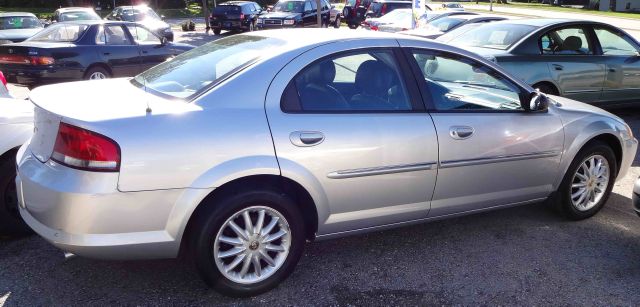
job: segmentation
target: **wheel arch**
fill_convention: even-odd
[[[533,83],[532,87],[535,89],[536,89],[542,85],[545,85],[550,87],[555,90],[555,94],[553,95],[561,95],[561,91],[558,85],[555,84],[555,82],[546,80],[541,80],[543,81],[540,81]]]
[[[305,235],[306,239],[313,240],[318,229],[318,212],[315,201],[307,189],[295,180],[280,175],[266,174],[264,175],[253,175],[237,178],[223,184],[209,192],[197,205],[191,213],[182,232],[178,236],[180,240],[179,254],[183,256],[185,252],[189,247],[189,237],[194,230],[195,219],[210,206],[216,204],[216,200],[224,196],[239,190],[262,188],[274,189],[291,197],[299,207],[301,213],[304,219]]]
[[[113,72],[111,68],[107,63],[101,62],[96,62],[98,63],[93,63],[88,66],[84,71],[83,74],[83,78],[84,78],[88,77],[86,75],[88,71],[95,67],[99,67],[103,68],[109,73],[112,78],[113,76]]]

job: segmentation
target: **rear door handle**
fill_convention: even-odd
[[[475,130],[471,127],[467,126],[452,126],[449,131],[452,138],[458,140],[462,140],[470,138],[473,134]]]
[[[290,140],[293,145],[300,147],[305,147],[314,146],[319,144],[323,142],[325,137],[323,133],[315,131],[295,131],[290,134]]]
[[[565,68],[562,65],[558,64],[552,64],[555,70],[561,71]]]

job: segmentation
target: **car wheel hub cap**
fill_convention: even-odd
[[[213,256],[217,267],[224,277],[234,282],[245,284],[253,284],[271,277],[284,263],[287,258],[291,242],[291,235],[288,223],[282,214],[272,208],[261,206],[253,206],[239,211],[232,215],[223,225],[216,235],[213,250]]]
[[[574,207],[580,211],[586,211],[595,207],[605,194],[609,182],[610,172],[608,161],[602,155],[593,155],[584,160],[578,168],[573,178],[571,186],[571,200]]]

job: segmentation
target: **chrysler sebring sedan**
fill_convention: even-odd
[[[88,257],[116,259],[191,257],[205,283],[230,296],[254,295],[274,287],[292,272],[307,240],[331,238],[546,200],[567,218],[577,220],[593,216],[604,206],[616,179],[624,177],[635,155],[637,143],[625,121],[600,109],[564,98],[541,94],[495,64],[473,53],[431,41],[399,35],[355,31],[333,32],[320,29],[267,31],[230,36],[187,52],[131,78],[59,84],[36,88],[29,97],[35,105],[35,136],[17,152],[19,211],[30,228],[64,251]]]
[[[447,42],[480,54],[496,62],[520,79],[545,93],[562,96],[598,105],[605,105],[633,103],[640,94],[640,44],[622,30],[613,26],[600,22],[553,19],[520,19],[486,24],[469,31]]]

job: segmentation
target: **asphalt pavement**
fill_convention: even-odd
[[[22,238],[0,238],[0,306],[63,305],[371,305],[635,305],[640,301],[640,218],[632,211],[630,198],[634,181],[640,174],[640,156],[637,155],[630,173],[616,183],[612,195],[603,210],[593,218],[577,222],[567,221],[540,204],[529,205],[369,234],[307,244],[304,254],[294,273],[276,289],[256,297],[244,299],[227,298],[207,288],[190,265],[180,260],[119,261],[102,261],[78,257],[65,259],[63,253],[37,236]],[[634,108],[611,110],[630,123],[636,136],[640,136],[640,111]],[[189,34],[202,39],[203,33]]]

